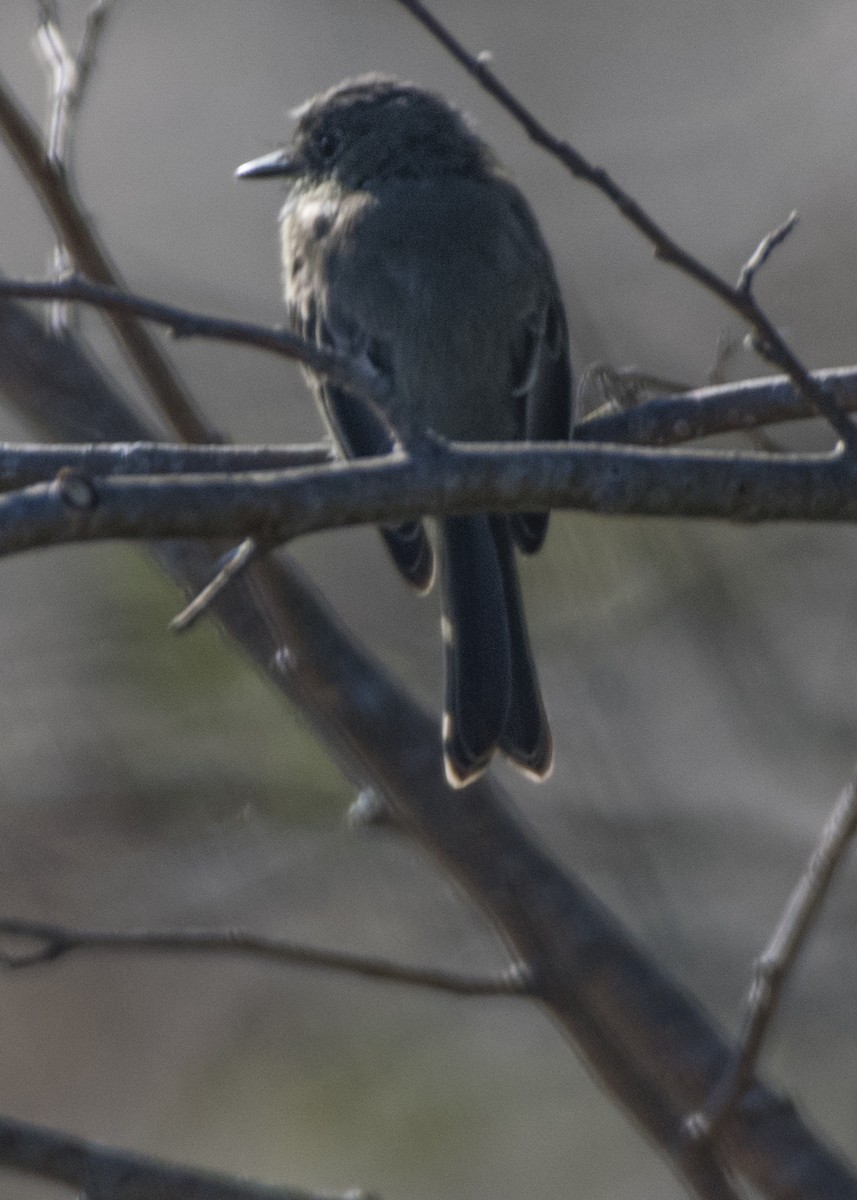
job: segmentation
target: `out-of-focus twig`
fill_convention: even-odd
[[[856,773],[838,799],[823,828],[818,842],[797,885],[791,895],[771,940],[756,963],[742,1029],[726,1071],[703,1108],[688,1118],[687,1131],[692,1138],[710,1138],[724,1121],[741,1095],[757,1065],[766,1034],[773,1021],[794,964],[818,916],[857,829],[857,777]]]
[[[90,279],[108,286],[121,286],[121,276],[90,226],[63,170],[50,161],[38,132],[5,83],[0,78],[0,133],[29,181],[78,270]],[[189,442],[213,443],[221,439],[198,413],[189,395],[154,340],[140,323],[122,312],[108,312],[108,320],[126,354],[134,365],[151,396],[178,436]]]
[[[53,961],[72,953],[98,951],[141,952],[148,951],[248,958],[281,965],[320,969],[376,981],[414,986],[463,996],[527,996],[531,991],[525,969],[514,966],[496,976],[432,968],[414,967],[373,956],[325,949],[237,931],[103,931],[81,930],[50,923],[0,918],[0,936],[40,944],[30,949],[0,950],[0,966],[17,969]]]
[[[76,117],[80,110],[94,66],[97,45],[107,26],[107,20],[112,8],[112,0],[98,0],[86,15],[80,47],[76,55],[72,52],[62,32],[58,6],[55,0],[40,2],[40,18],[35,39],[36,50],[48,79],[48,102],[46,146],[48,160],[57,172],[68,174],[72,151],[71,139]],[[58,280],[71,269],[71,259],[59,232],[53,258],[53,274]],[[50,307],[50,325],[54,332],[59,333],[68,327],[69,313],[67,305],[57,300]]]
[[[76,54],[72,52],[62,31],[56,3],[42,3],[35,43],[39,58],[45,69],[49,81],[47,132],[46,141],[48,158],[56,165],[67,165],[74,120],[83,102],[94,68],[98,43],[106,31],[109,17],[113,8],[113,0],[97,0],[86,14],[80,46]]]

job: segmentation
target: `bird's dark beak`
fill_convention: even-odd
[[[241,164],[235,172],[237,178],[257,178],[293,175],[299,170],[299,166],[295,158],[290,155],[289,151],[281,149]]]

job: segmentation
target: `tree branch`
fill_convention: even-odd
[[[698,1138],[710,1138],[738,1100],[758,1062],[765,1036],[773,1021],[790,974],[827,896],[834,879],[857,830],[857,774],[839,797],[822,830],[819,840],[768,944],[756,963],[741,1033],[736,1043],[727,1069],[703,1109],[692,1115],[688,1121],[688,1135]]]
[[[807,419],[817,415],[815,409],[799,396],[787,376],[773,376],[712,387],[701,388],[685,394],[652,399],[630,410],[594,416],[581,422],[575,429],[575,440],[627,443],[652,446],[675,445],[713,434],[755,430],[765,425]],[[857,367],[844,367],[815,372],[813,376],[818,385],[833,394],[841,407],[850,411],[857,411]]]
[[[282,545],[297,537],[335,527],[410,519],[427,514],[444,515],[562,508],[611,514],[779,521],[851,522],[857,519],[857,460],[842,451],[816,455],[781,455],[547,443],[478,446],[458,443],[417,458],[400,455],[270,473],[224,476],[91,477],[66,469],[54,480],[0,496],[0,555],[49,545],[116,538],[254,538],[264,546]]]
[[[285,446],[211,446],[148,442],[115,444],[101,443],[55,445],[12,443],[0,443],[0,491],[7,491],[54,478],[61,469],[70,469],[87,476],[105,476],[223,474],[269,471],[323,464],[333,460],[332,448],[326,443]]]
[[[253,1183],[198,1169],[178,1166],[145,1156],[117,1150],[46,1128],[0,1116],[0,1165],[75,1188],[80,1196],[90,1200],[253,1200],[335,1200],[333,1196]],[[351,1191],[337,1200],[374,1200],[368,1193]]]
[[[0,918],[0,935],[42,943],[34,949],[0,950],[0,966],[17,969],[54,961],[76,951],[149,951],[243,957],[279,965],[321,969],[374,981],[408,985],[468,997],[527,997],[531,992],[525,968],[513,965],[501,974],[491,976],[440,969],[414,967],[371,956],[325,949],[237,931],[103,931],[77,930],[51,923]]]
[[[136,296],[112,286],[98,284],[79,276],[71,276],[62,280],[30,282],[0,281],[0,295],[25,300],[80,301],[109,313],[130,315],[166,326],[177,337],[203,337],[260,348],[302,363],[331,382],[349,390],[374,406],[384,399],[389,389],[383,383],[380,375],[369,368],[361,368],[352,360],[287,331],[193,312],[157,301]]]
[[[40,135],[0,77],[0,133],[27,178],[78,270],[97,283],[113,286],[121,284],[120,274],[89,224],[73,192],[62,165],[51,161],[45,151]],[[211,443],[220,439],[201,417],[173,369],[146,330],[126,314],[108,312],[108,319],[116,337],[153,399],[178,435],[185,441]]]

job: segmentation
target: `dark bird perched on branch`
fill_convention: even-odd
[[[336,444],[345,457],[381,455],[398,443],[414,449],[431,434],[458,441],[566,440],[572,424],[572,388],[564,310],[549,254],[528,203],[463,117],[440,97],[412,84],[374,75],[346,81],[298,108],[292,146],[240,166],[239,177],[284,176],[290,185],[281,220],[285,299],[292,329],[378,373],[390,388],[384,413],[321,379],[313,379],[314,390]],[[546,534],[547,513],[443,518],[439,538],[445,665],[444,758],[449,783],[462,787],[483,771],[497,750],[533,777],[544,778],[552,766],[552,742],[531,654],[514,558],[514,546],[529,554],[540,548]],[[399,572],[421,592],[430,588],[434,573],[434,553],[422,523],[414,521],[381,529]]]

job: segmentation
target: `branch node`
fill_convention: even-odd
[[[92,479],[83,473],[70,467],[65,467],[60,470],[55,478],[54,485],[63,503],[70,508],[77,511],[92,511],[98,504],[98,494]]]
[[[393,810],[381,792],[374,787],[368,786],[361,789],[353,802],[347,810],[347,822],[352,827],[389,827],[398,824]]]

